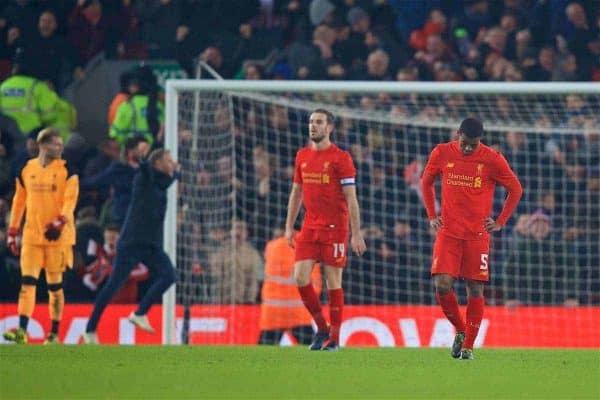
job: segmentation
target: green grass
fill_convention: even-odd
[[[27,398],[234,398],[434,398],[555,399],[600,398],[600,352],[571,350],[506,350],[486,349],[478,350],[474,361],[451,360],[448,349],[404,349],[346,348],[338,352],[310,352],[304,348],[240,347],[76,346],[0,346],[0,399]]]

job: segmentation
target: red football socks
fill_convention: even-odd
[[[448,320],[452,323],[455,328],[457,332],[465,332],[465,325],[461,317],[459,309],[458,301],[454,291],[450,291],[447,295],[442,295],[436,292],[436,298]]]
[[[327,323],[323,315],[321,306],[319,298],[316,293],[311,283],[307,285],[302,287],[297,287],[303,302],[307,310],[308,310],[316,324],[319,332],[323,332],[327,330]]]
[[[475,339],[477,336],[482,319],[484,310],[484,296],[478,297],[468,297],[467,302],[466,319],[467,317],[467,327],[466,331],[465,340],[463,344],[463,349],[472,349],[474,344]]]
[[[339,336],[341,323],[342,319],[342,315],[344,303],[344,299],[343,288],[329,290],[330,312],[331,327],[330,336],[330,340],[335,342],[339,344]]]

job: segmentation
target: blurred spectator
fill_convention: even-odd
[[[117,246],[116,246],[119,236],[119,226],[113,224],[108,226],[104,229],[102,242],[91,241],[88,245],[86,254],[95,260],[78,271],[83,283],[91,292],[96,293],[108,279],[112,269],[112,264],[116,255]],[[149,276],[148,267],[142,263],[138,263],[132,270],[128,279],[110,301],[113,303],[122,304],[128,304],[137,303],[138,299],[138,283],[147,280]]]
[[[515,252],[506,267],[506,287],[507,301],[509,305],[561,304],[570,299],[574,294],[574,275],[564,242],[556,241],[552,231],[551,221],[550,217],[542,212],[537,212],[530,215],[521,215],[515,227],[515,236],[514,240]]]
[[[315,26],[323,24],[327,24],[331,23],[333,18],[333,14],[335,7],[330,0],[311,0],[310,4],[309,9],[310,22]]]
[[[225,69],[224,70],[226,61],[224,61],[222,52],[220,48],[213,45],[208,47],[201,52],[198,59],[208,64],[212,68],[221,76],[227,77],[228,73]]]
[[[310,44],[300,40],[293,42],[287,49],[285,55],[288,64],[294,73],[296,78],[303,79],[321,79],[324,75],[324,69],[326,64],[332,65],[336,64],[333,51],[331,46],[335,40],[332,29],[326,26],[318,26],[313,33],[313,40]],[[339,74],[343,75],[344,71]]]
[[[447,28],[447,21],[446,17],[441,10],[435,9],[430,12],[429,17],[422,29],[418,29],[411,32],[410,41],[411,47],[416,50],[424,50],[426,47],[427,39],[433,35],[443,35]]]
[[[36,140],[39,132],[42,129],[40,128],[33,130],[27,137],[25,142],[25,146],[18,151],[13,159],[11,163],[11,181],[13,181],[18,175],[29,159],[37,157],[39,151],[39,147]]]
[[[23,135],[29,134],[32,130],[54,123],[56,119],[56,110],[58,99],[58,95],[43,82],[39,80],[34,70],[37,60],[26,50],[21,48],[16,51],[12,76],[0,84],[0,112],[14,119]]]
[[[506,146],[502,149],[502,153],[512,166],[518,176],[526,176],[528,171],[524,170],[520,171],[516,169],[517,167],[527,168],[530,155],[527,146],[526,140],[527,140],[526,136],[523,132],[515,131],[508,131],[505,138]]]
[[[517,54],[517,46],[516,39],[517,31],[519,24],[518,16],[515,12],[507,10],[501,17],[499,26],[505,34],[505,42],[504,49],[503,53],[506,58],[512,61],[516,60]]]
[[[72,169],[74,171],[79,175],[80,175],[90,157],[94,154],[95,150],[87,140],[79,133],[73,132],[69,137],[66,143],[64,144],[63,157]]]
[[[311,343],[313,334],[312,318],[305,308],[298,292],[294,278],[294,249],[290,247],[280,229],[279,234],[267,243],[265,249],[265,272],[264,281],[261,291],[261,298],[260,331],[259,344],[279,344],[284,332],[288,331],[298,343],[307,345]],[[311,277],[311,281],[317,294],[320,295],[322,284],[319,264],[315,264]]]
[[[550,224],[552,230],[556,232],[560,232],[563,227],[563,216],[560,214],[555,193],[551,191],[545,191],[539,194],[539,203],[538,207],[533,214],[539,214],[548,215]]]
[[[419,71],[416,65],[412,64],[410,64],[405,67],[401,68],[397,71],[396,78],[396,80],[401,81],[417,81],[419,77]]]
[[[252,225],[257,227],[254,236],[256,245],[260,248],[264,248],[272,229],[283,222],[285,216],[280,213],[273,215],[273,210],[278,204],[282,204],[285,200],[286,196],[286,186],[284,182],[278,174],[277,158],[266,152],[260,152],[253,155],[254,182],[251,183],[251,188],[247,188],[247,195],[258,199],[252,217]]]
[[[393,226],[392,239],[394,248],[398,258],[398,265],[406,267],[417,267],[417,261],[414,254],[417,241],[416,233],[410,223],[410,219],[406,216],[401,214],[396,217]]]
[[[222,240],[220,248],[209,256],[209,272],[212,279],[213,298],[216,303],[229,304],[256,304],[259,291],[259,280],[263,280],[264,270],[263,261],[259,253],[253,245],[248,242],[248,230],[246,222],[237,220],[232,223],[232,239],[226,236]],[[231,246],[236,246],[233,252]]]
[[[243,66],[243,79],[250,80],[258,80],[265,79],[264,72],[263,68],[259,65],[255,63],[248,63]]]
[[[429,13],[435,8],[439,9],[443,2],[439,0],[432,0],[424,2],[418,2],[399,0],[388,0],[388,1],[395,13],[396,17],[395,26],[404,40],[408,41],[411,33],[416,29],[422,27],[426,20]]]
[[[50,10],[46,10],[39,15],[37,29],[14,42],[13,47],[22,47],[30,54],[32,65],[36,70],[36,75],[39,79],[51,82],[53,87],[60,92],[73,79],[82,79],[84,76],[83,65],[71,44],[67,40],[64,36],[57,31],[58,26],[56,14]]]
[[[140,161],[148,154],[150,147],[148,142],[143,138],[138,136],[128,139],[125,146],[125,151],[123,159],[114,161],[108,168],[97,175],[84,178],[80,184],[82,191],[91,189],[102,190],[107,187],[111,187],[112,191],[111,223],[121,224],[124,222],[128,206],[130,202],[134,176],[139,167]]]
[[[115,138],[123,148],[128,139],[133,137],[140,136],[152,145],[161,146],[164,135],[164,129],[163,125],[164,117],[164,108],[162,104],[157,98],[157,85],[156,78],[151,71],[146,67],[141,67],[135,71],[129,82],[128,91],[130,95],[127,101],[121,103],[117,109],[117,113],[114,121],[110,129],[110,137]]]
[[[111,102],[108,112],[108,124],[111,125],[113,124],[117,114],[117,111],[120,105],[128,100],[130,96],[129,89],[130,84],[134,73],[131,71],[126,71],[120,75],[119,80],[119,92],[115,96]]]
[[[78,121],[77,112],[75,106],[65,98],[58,97],[55,109],[55,118],[51,126],[59,131],[64,144],[67,142],[72,133],[76,132],[78,125]],[[50,81],[45,82],[52,91],[54,87]]]
[[[119,158],[120,152],[120,148],[116,140],[108,138],[103,140],[98,147],[98,153],[86,163],[83,173],[83,177],[91,177],[97,175],[109,167],[111,163]]]
[[[600,41],[599,26],[591,24],[584,8],[578,2],[572,2],[566,7],[565,12],[570,25],[568,31],[564,34],[569,48],[575,56],[578,64],[581,68],[583,76],[589,77],[593,66],[598,64],[598,58],[600,55]]]
[[[558,64],[558,68],[555,69],[552,79],[554,81],[577,81],[584,80],[581,75],[578,69],[577,61],[576,57],[572,54],[567,54],[559,60]]]
[[[148,58],[153,59],[170,59],[175,58],[176,52],[176,40],[178,36],[182,35],[182,31],[187,28],[182,27],[184,9],[183,2],[179,0],[144,0],[135,2],[135,10],[136,14],[139,19],[141,38],[146,47]]]
[[[492,18],[489,11],[489,4],[488,0],[475,0],[466,3],[463,14],[459,16],[458,20],[455,25],[457,27],[464,28],[468,33],[470,38],[473,40],[477,37],[479,33],[492,25]]]
[[[485,58],[490,52],[497,54],[501,57],[505,57],[506,48],[507,34],[505,30],[499,27],[493,27],[486,31],[484,38],[484,43],[482,53]]]
[[[19,260],[9,250],[7,245],[7,226],[10,207],[8,200],[0,197],[0,300],[13,302],[18,298],[18,294],[20,289],[21,275],[19,268]]]
[[[368,48],[366,43],[366,35],[370,28],[370,17],[361,7],[354,7],[348,11],[346,18],[347,22],[350,27],[350,33],[346,40],[341,40],[338,46],[339,59],[346,68],[355,68],[367,59],[368,53]]]
[[[103,229],[96,217],[96,209],[92,206],[87,206],[79,209],[76,215],[76,243],[74,249],[75,262],[74,265],[81,267],[90,263],[94,260],[88,252],[88,248],[92,242],[99,243],[103,243]]]
[[[344,77],[347,72],[341,62],[339,61],[335,52],[335,45],[337,38],[336,33],[334,29],[325,25],[322,25],[314,29],[313,36],[313,46],[317,49],[320,54],[322,65],[317,68],[325,70],[323,71],[319,71],[320,74],[325,74],[328,79],[340,79]]]
[[[551,80],[554,72],[554,63],[555,53],[552,47],[543,47],[539,52],[537,59],[538,60],[524,61],[525,69],[525,78],[530,81],[547,81]]]
[[[414,59],[429,71],[430,77],[433,72],[434,66],[437,62],[450,62],[454,61],[455,57],[453,53],[439,35],[432,35],[427,38],[426,48],[415,53]]]
[[[379,49],[370,53],[367,59],[366,66],[366,70],[360,69],[353,74],[353,79],[362,80],[381,80],[386,81],[391,79],[388,69],[390,60],[389,55],[383,50]]]
[[[11,159],[17,150],[22,146],[25,139],[22,134],[15,120],[12,118],[0,112],[0,142],[4,145],[8,155]]]
[[[252,21],[260,12],[260,0],[249,0],[238,2],[234,2],[227,0],[214,0],[208,1],[184,2],[183,18],[176,32],[176,48],[178,60],[189,76],[195,76],[194,59],[199,58],[209,63],[222,76],[230,79],[241,66],[242,61],[235,55],[244,40],[244,36],[252,36]]]
[[[68,38],[71,44],[75,47],[79,59],[82,64],[86,64],[90,60],[99,53],[106,49],[107,41],[106,39],[108,30],[112,28],[103,14],[102,3],[98,0],[85,0],[79,2],[69,17]]]
[[[8,194],[13,183],[12,182],[11,170],[10,161],[12,157],[13,150],[12,145],[14,140],[7,131],[0,129],[0,197]]]

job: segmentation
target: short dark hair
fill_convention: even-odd
[[[484,132],[482,123],[478,118],[470,117],[463,120],[459,128],[459,132],[463,134],[467,137],[473,139],[479,138],[483,136],[483,132]]]
[[[135,149],[139,143],[144,142],[148,143],[148,140],[142,136],[136,136],[129,138],[125,143],[125,150],[126,152],[130,150]]]
[[[53,128],[45,128],[38,132],[38,134],[36,140],[39,144],[43,144],[48,143],[52,140],[53,137],[60,137],[60,132],[57,130]]]
[[[170,151],[164,148],[159,148],[154,150],[153,150],[148,157],[148,161],[150,165],[154,166],[156,162],[160,160]]]
[[[105,231],[119,232],[120,230],[120,226],[118,223],[110,222],[112,223],[108,223],[104,228]]]
[[[327,123],[333,125],[334,125],[335,121],[335,118],[332,112],[323,108],[320,108],[313,110],[312,113],[321,113],[326,115]]]

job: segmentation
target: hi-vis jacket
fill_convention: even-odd
[[[147,110],[149,99],[147,95],[135,95],[123,102],[119,106],[116,115],[109,132],[110,137],[115,138],[119,143],[123,147],[128,139],[139,135],[144,136],[151,145],[154,141],[154,137],[150,129],[147,118]],[[158,121],[161,122],[164,120],[164,115],[162,103],[157,102]]]
[[[64,246],[75,244],[74,210],[76,205],[79,191],[79,183],[78,176],[68,169],[65,160],[59,159],[53,161],[45,167],[41,165],[39,157],[29,160],[16,179],[16,190],[12,204],[9,228],[19,228],[24,214],[26,214],[22,238],[22,244],[29,245]],[[49,241],[43,236],[47,225],[60,216],[66,217],[67,221],[58,240],[54,241]]]
[[[294,249],[289,246],[285,237],[279,237],[268,242],[265,249],[265,275],[261,293],[262,303],[261,307],[260,330],[286,329],[311,324],[312,318],[304,306],[295,283],[293,275],[294,265]],[[317,263],[313,270],[311,281],[318,294],[322,288],[320,269]]]
[[[65,144],[70,135],[77,127],[77,112],[74,106],[69,102],[63,98],[59,98],[57,103],[56,110],[56,117],[52,125],[56,129],[60,132],[61,138]]]
[[[51,126],[54,122],[56,118],[56,110],[58,99],[58,95],[43,82],[29,76],[21,75],[14,75],[5,80],[0,86],[0,112],[14,119],[22,132],[25,136],[34,129],[43,126]]]

